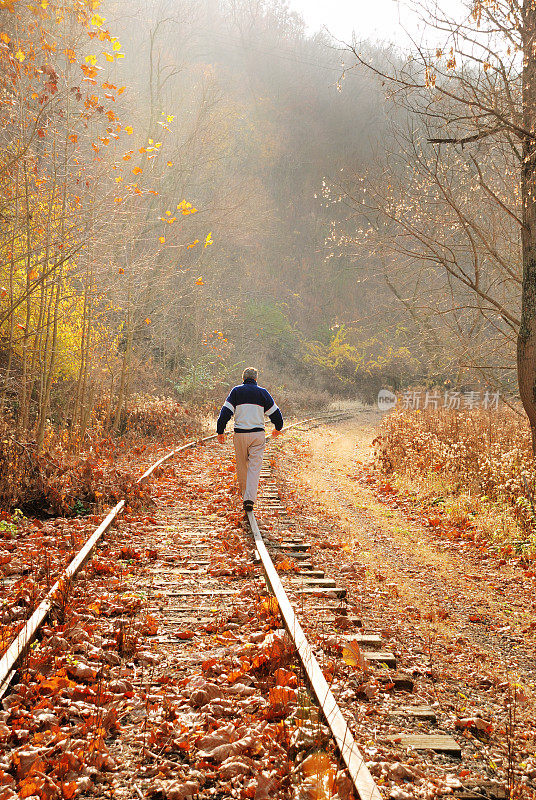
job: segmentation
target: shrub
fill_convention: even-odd
[[[531,436],[526,418],[507,408],[499,411],[476,409],[464,412],[442,409],[395,411],[386,416],[381,423],[380,432],[375,441],[375,455],[381,470],[387,474],[398,473],[413,481],[436,476],[456,494],[471,494],[486,502],[495,502],[509,506],[518,522],[524,535],[532,540],[536,530],[536,469],[530,448]]]

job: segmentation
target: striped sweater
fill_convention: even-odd
[[[281,430],[283,426],[283,420],[281,412],[268,391],[264,388],[259,386],[253,379],[246,379],[244,383],[233,388],[222,407],[217,422],[217,434],[223,433],[228,422],[234,414],[235,419],[234,428],[235,433],[245,432],[264,431],[265,427],[264,416],[267,415],[277,430]]]

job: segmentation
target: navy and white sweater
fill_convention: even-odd
[[[264,388],[259,386],[253,379],[246,379],[243,384],[234,387],[231,391],[221,409],[217,423],[217,433],[221,435],[234,413],[235,419],[234,431],[246,433],[265,430],[264,415],[267,415],[277,430],[281,430],[283,426],[283,420],[281,412],[268,391]]]

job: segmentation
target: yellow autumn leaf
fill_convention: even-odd
[[[151,323],[151,319],[149,317],[145,319],[145,322],[146,324],[150,324]]]
[[[113,62],[114,60],[114,59],[113,55],[106,52],[104,52],[105,57],[108,62]]]
[[[115,53],[121,49],[121,45],[119,41],[118,40],[114,40],[112,44],[112,48]]]
[[[143,170],[139,167],[136,167],[132,169],[133,174],[141,174]]]
[[[167,164],[168,167],[172,167],[173,166],[173,162],[172,161],[168,161]]]
[[[165,243],[165,236],[160,236],[159,238],[159,242],[162,244]]]
[[[196,285],[204,285],[204,282],[202,276],[198,277],[196,281]]]
[[[174,119],[175,118],[174,115],[167,115],[166,120],[169,123],[171,123]]]
[[[331,761],[327,752],[317,751],[303,761],[304,765],[303,770],[304,774],[308,777],[321,775],[327,772],[331,766]]]
[[[125,132],[129,135],[132,135],[133,131],[133,130],[132,126],[128,125],[124,127]]]
[[[7,44],[11,41],[9,36],[4,32],[0,33],[0,40],[6,44]]]
[[[95,66],[97,62],[97,56],[95,55],[90,55],[85,57],[85,62],[91,64],[89,65]]]
[[[211,233],[210,231],[205,240],[204,247],[205,248],[212,244],[213,242]]]
[[[24,52],[23,52],[20,47],[15,55],[15,58],[21,63],[25,60],[26,56]]]
[[[176,217],[172,217],[167,220],[167,221],[170,225],[171,224],[175,222],[177,218]]]
[[[363,656],[359,645],[357,641],[352,640],[343,647],[342,656],[345,663],[350,666],[365,668],[365,660]]]
[[[102,26],[105,21],[105,18],[104,18],[98,14],[95,13],[92,17],[90,21],[90,24],[95,26],[98,27]]]

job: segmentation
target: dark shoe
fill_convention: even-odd
[[[245,500],[243,504],[244,511],[249,512],[253,510],[254,505],[253,501],[249,500]]]

